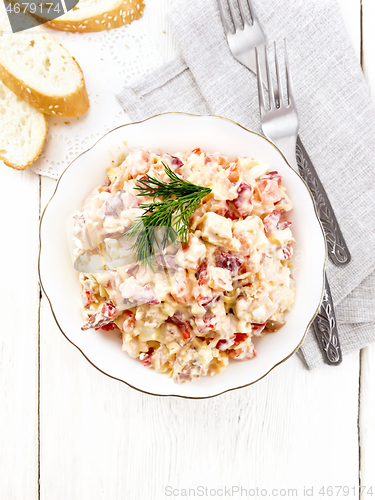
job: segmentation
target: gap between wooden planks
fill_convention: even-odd
[[[361,351],[360,366],[360,394],[359,417],[358,421],[360,436],[360,482],[362,486],[373,486],[373,490],[375,495],[375,397],[375,345],[372,344]],[[375,34],[374,30],[375,20],[375,2],[372,0],[361,0],[361,60],[365,78],[369,87],[373,102],[375,102]],[[375,290],[370,288],[369,292],[374,296]]]

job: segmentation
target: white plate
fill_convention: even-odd
[[[50,303],[56,322],[67,339],[75,345],[93,365],[106,374],[146,393],[197,398],[209,397],[254,383],[297,350],[319,307],[323,293],[326,252],[324,235],[310,194],[304,182],[288,164],[278,149],[269,141],[229,120],[212,116],[197,116],[178,113],[166,113],[141,122],[122,126],[108,133],[89,150],[74,160],[61,177],[54,194],[46,208],[40,224],[40,250],[39,273],[41,285]],[[295,239],[293,276],[296,282],[295,302],[284,327],[277,332],[255,340],[257,355],[253,360],[241,362],[231,361],[228,367],[222,374],[212,377],[204,377],[196,382],[177,385],[167,376],[146,368],[137,360],[131,358],[121,350],[121,342],[116,333],[90,330],[83,332],[80,308],[80,285],[71,261],[66,234],[66,222],[73,212],[81,208],[83,199],[97,186],[104,183],[106,175],[106,167],[119,160],[129,149],[144,147],[156,153],[187,151],[198,147],[207,152],[216,152],[234,158],[238,156],[249,156],[268,164],[271,170],[278,170],[283,175],[283,182],[294,204],[294,210],[289,214]]]

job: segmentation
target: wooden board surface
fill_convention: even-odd
[[[5,167],[1,169],[0,196],[0,208],[2,215],[2,243],[0,253],[2,268],[0,331],[0,499],[24,499],[27,492],[31,500],[37,499],[38,489],[38,326],[39,290],[37,274],[39,203],[39,178],[30,171],[21,172]]]
[[[11,251],[14,267],[6,264],[3,274],[10,287],[2,290],[3,312],[0,323],[0,498],[6,500],[116,500],[156,500],[167,498],[168,488],[232,487],[276,489],[281,497],[296,498],[292,491],[283,495],[281,489],[297,489],[299,498],[303,498],[303,488],[314,488],[313,498],[324,498],[318,494],[321,486],[373,486],[375,491],[375,409],[373,398],[375,386],[374,345],[346,358],[340,367],[307,371],[296,355],[254,386],[209,400],[195,401],[147,396],[101,374],[63,336],[55,324],[46,299],[41,298],[40,325],[38,329],[39,292],[36,275],[39,202],[43,210],[55,187],[55,181],[43,177],[39,196],[39,178],[31,172],[21,173],[2,169],[1,200],[3,211],[12,206],[12,218],[5,228],[6,234],[14,236],[15,244]],[[362,13],[360,0],[340,0],[340,5],[359,58],[363,59],[365,74],[375,101],[375,9],[373,0],[362,0]],[[176,51],[165,21],[165,13],[172,0],[151,0],[144,19],[165,60],[170,60]],[[10,258],[5,248],[2,261],[7,263]]]

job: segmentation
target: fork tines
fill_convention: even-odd
[[[251,3],[251,0],[236,0],[238,7],[238,12],[242,25],[240,23],[234,5],[233,0],[226,0],[229,10],[228,12],[224,5],[224,0],[218,0],[218,3],[223,25],[227,33],[229,31],[233,33],[233,28],[232,30],[231,23],[234,28],[234,34],[237,30],[241,30],[247,25],[251,25],[246,12],[245,4],[246,4],[250,14],[252,20],[254,23],[255,15],[254,10]],[[228,17],[230,18],[230,22],[228,22]]]
[[[264,112],[267,109],[271,110],[276,108],[289,107],[293,105],[294,100],[291,80],[289,63],[287,51],[286,40],[284,40],[284,56],[286,80],[286,97],[284,101],[284,95],[278,53],[276,42],[274,42],[274,52],[276,76],[276,81],[277,85],[274,89],[270,68],[269,59],[266,47],[264,47],[264,51],[266,74],[262,76],[260,60],[260,55],[257,47],[256,50],[257,78],[258,86],[258,92],[260,109]],[[265,81],[265,76],[266,77],[269,99],[269,106],[266,106],[266,103],[262,80]]]

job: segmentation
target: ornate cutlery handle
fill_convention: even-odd
[[[341,363],[342,359],[342,354],[338,334],[334,309],[327,276],[325,274],[325,288],[322,303],[319,311],[313,322],[314,331],[322,351],[325,363],[332,365],[337,365]]]
[[[341,266],[350,262],[351,256],[334,213],[333,209],[324,188],[312,163],[299,137],[297,138],[296,153],[298,168],[300,174],[307,184],[313,197],[318,215],[323,227],[327,243],[329,259],[337,266]]]

